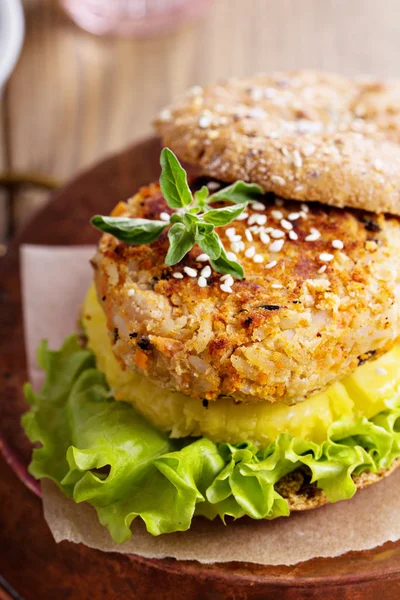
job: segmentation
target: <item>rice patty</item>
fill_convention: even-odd
[[[108,234],[103,235],[93,262],[98,296],[107,317],[107,325],[115,356],[127,370],[140,372],[161,387],[198,399],[225,401],[224,395],[242,402],[282,402],[293,404],[321,391],[354,371],[362,361],[390,351],[400,333],[400,231],[398,219],[354,210],[343,210],[315,204],[309,209],[294,202],[282,202],[267,194],[263,206],[248,206],[249,219],[236,221],[218,231],[227,250],[236,249],[231,227],[243,242],[244,249],[236,254],[244,267],[246,279],[232,283],[232,293],[221,290],[221,274],[212,273],[205,288],[199,287],[197,278],[186,274],[200,271],[207,263],[198,261],[200,250],[196,245],[178,265],[169,269],[164,263],[168,245],[166,231],[154,244],[130,247]],[[156,184],[141,189],[133,199],[118,205],[114,214],[155,219],[164,211],[170,212]]]

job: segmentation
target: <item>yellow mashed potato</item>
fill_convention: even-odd
[[[116,399],[130,403],[159,429],[172,432],[170,437],[205,436],[214,441],[236,443],[247,439],[261,446],[265,446],[275,439],[280,432],[321,443],[326,437],[329,425],[341,417],[352,418],[363,415],[369,418],[386,408],[388,402],[400,393],[400,344],[383,356],[360,367],[352,375],[333,385],[327,390],[293,406],[282,404],[256,403],[238,404],[230,399],[219,399],[204,406],[201,400],[195,400],[180,393],[161,388],[142,375],[124,370],[113,354],[104,314],[97,300],[93,285],[89,290],[84,304],[83,323],[88,339],[88,345],[96,355],[98,368],[103,372]]]

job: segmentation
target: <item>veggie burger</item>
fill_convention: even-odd
[[[156,118],[155,125],[164,143],[160,181],[143,188],[129,201],[119,203],[109,216],[95,215],[91,223],[103,232],[93,260],[94,282],[84,301],[78,334],[69,336],[57,352],[41,343],[37,359],[47,374],[43,388],[36,394],[28,383],[24,391],[31,408],[22,418],[26,433],[36,446],[29,471],[37,478],[51,478],[73,501],[90,503],[117,543],[129,539],[132,520],[139,516],[152,535],[187,530],[195,516],[270,519],[352,497],[359,490],[390,474],[400,463],[400,155],[400,83],[355,80],[313,72],[292,72],[225,82],[203,89],[197,86]],[[193,166],[197,174],[189,181],[179,159]]]

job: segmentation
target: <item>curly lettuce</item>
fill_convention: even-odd
[[[131,521],[140,516],[151,535],[189,530],[194,515],[202,515],[210,519],[248,516],[254,519],[271,519],[290,514],[288,502],[276,491],[275,486],[282,477],[303,465],[310,469],[313,481],[326,495],[330,502],[351,498],[357,490],[352,477],[366,470],[375,472],[388,467],[400,454],[400,393],[387,402],[387,409],[370,419],[340,419],[329,427],[327,440],[320,444],[283,434],[267,447],[261,450],[246,441],[240,444],[217,444],[205,438],[172,439],[149,423],[129,404],[114,401],[104,376],[97,368],[93,351],[80,347],[75,335],[68,337],[58,351],[49,350],[46,342],[42,342],[38,351],[39,364],[46,373],[45,383],[37,394],[28,383],[25,387],[26,398],[31,407],[21,421],[30,441],[41,446],[34,449],[29,471],[37,479],[48,478],[54,481],[64,493],[78,503],[87,502],[96,509],[100,523],[107,528],[115,541],[121,543],[131,538]]]

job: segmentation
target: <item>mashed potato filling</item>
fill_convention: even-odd
[[[88,339],[88,345],[96,355],[98,368],[103,372],[116,399],[131,404],[160,430],[171,432],[171,437],[204,436],[214,441],[236,443],[246,440],[265,447],[281,433],[287,433],[295,437],[320,443],[326,439],[329,426],[343,416],[352,419],[363,416],[369,419],[389,406],[390,402],[400,394],[400,344],[383,356],[360,367],[351,375],[332,385],[325,391],[293,406],[283,404],[257,403],[238,404],[231,399],[219,399],[204,406],[202,402],[173,391],[161,388],[142,375],[124,369],[114,356],[104,313],[98,302],[93,285],[89,290],[85,300],[82,320]]]

